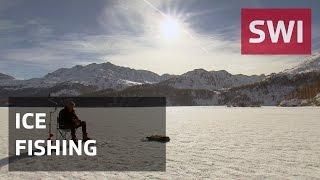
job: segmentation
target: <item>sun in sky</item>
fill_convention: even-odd
[[[181,36],[182,30],[181,24],[178,19],[176,19],[172,17],[165,17],[161,22],[160,24],[161,34],[164,38],[165,40],[170,41],[176,40]]]

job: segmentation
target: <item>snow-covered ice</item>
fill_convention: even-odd
[[[167,159],[166,172],[35,172],[9,172],[5,161],[8,151],[8,139],[7,109],[1,108],[0,125],[0,141],[2,145],[0,152],[0,179],[65,179],[69,178],[78,179],[97,179],[108,178],[127,179],[137,178],[184,179],[217,178],[223,179],[227,178],[240,179],[256,178],[275,179],[292,178],[301,179],[320,178],[320,108],[312,107],[285,108],[279,107],[245,108],[205,107],[168,107],[167,112],[167,134],[172,139],[167,145]]]

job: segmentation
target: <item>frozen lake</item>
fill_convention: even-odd
[[[167,110],[167,134],[172,139],[167,145],[167,157],[166,172],[44,172],[31,173],[25,172],[8,172],[8,167],[3,159],[7,157],[8,145],[8,123],[7,125],[8,112],[6,108],[0,108],[0,140],[2,147],[0,150],[1,165],[0,174],[0,179],[8,178],[13,179],[34,179],[43,178],[54,179],[59,178],[61,179],[73,177],[75,179],[81,178],[85,179],[90,178],[116,177],[124,179],[133,178],[159,178],[163,179],[168,177],[189,179],[208,178],[238,178],[242,179],[253,178],[301,178],[308,179],[313,177],[320,178],[320,108],[307,107],[305,108],[282,108],[278,107],[244,108],[209,107],[169,107]]]

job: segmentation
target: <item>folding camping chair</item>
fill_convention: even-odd
[[[62,118],[61,120],[59,116],[57,117],[56,134],[56,139],[59,140],[66,140],[71,139],[71,135],[71,130],[64,125]],[[51,139],[53,136],[52,132],[51,134],[52,114],[56,112],[58,108],[58,104],[54,99],[50,98],[50,94],[49,93],[49,97],[48,101],[54,104],[54,110],[50,112],[49,130],[48,134],[49,134],[48,140],[52,140]],[[70,136],[67,134],[70,133]]]
[[[70,138],[71,136],[72,135],[68,136],[68,134],[71,134],[71,130],[64,126],[66,125],[63,124],[63,120],[58,117],[57,119],[57,123],[56,134],[57,139],[62,140],[60,139],[65,140],[72,139]]]

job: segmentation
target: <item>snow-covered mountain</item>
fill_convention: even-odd
[[[224,70],[216,71],[207,71],[203,69],[195,69],[179,76],[172,78],[169,79],[160,83],[161,84],[170,86],[175,88],[182,89],[199,89],[214,90],[218,90],[249,84],[263,80],[265,77],[265,75],[256,75],[248,76],[240,74],[234,75],[231,74]]]
[[[223,94],[224,95],[223,102],[227,104],[245,105],[246,106],[251,104],[272,105],[279,105],[283,100],[288,100],[288,96],[296,93],[300,94],[301,92],[306,93],[307,90],[314,89],[311,91],[319,90],[313,87],[320,81],[320,54],[316,54],[309,57],[303,62],[297,66],[279,73],[275,73],[267,77],[262,81],[251,84],[233,88]],[[307,87],[312,86],[309,88],[303,88],[307,86]],[[302,91],[299,89],[305,89]]]
[[[0,81],[3,80],[11,80],[16,79],[14,77],[1,73],[0,74]]]
[[[26,80],[13,80],[9,82],[5,82],[0,85],[5,86],[17,89],[26,88],[46,88],[53,87],[59,84],[64,83],[75,84],[79,84],[87,86],[92,86],[96,88],[96,90],[107,89],[122,89],[129,86],[148,83],[156,83],[169,78],[173,76],[167,74],[162,76],[159,75],[150,71],[142,70],[137,70],[125,67],[117,66],[108,62],[100,64],[95,63],[84,66],[77,65],[71,68],[62,68],[48,74],[41,78],[37,78]]]
[[[84,66],[77,65],[71,68],[62,68],[50,73],[43,77],[44,80],[49,83],[59,83],[66,82],[79,83],[85,85],[97,86],[99,90],[108,88],[115,89],[119,89],[133,85],[148,83],[156,83],[166,79],[171,76],[161,76],[157,74],[150,71],[142,70],[137,70],[125,67],[117,66],[108,62],[107,63],[97,64],[95,63]]]
[[[248,76],[239,74],[237,75],[233,75],[224,70],[218,71],[207,71],[203,69],[196,69],[180,75],[168,75],[170,74],[159,75],[150,71],[142,70],[137,70],[125,67],[117,66],[108,62],[100,64],[95,63],[84,66],[77,65],[71,68],[61,68],[40,78],[35,78],[27,80],[13,80],[1,83],[0,86],[8,88],[12,90],[30,88],[50,88],[62,84],[82,84],[80,85],[95,87],[95,90],[111,89],[120,90],[130,86],[145,84],[161,83],[161,85],[166,85],[180,89],[195,89],[218,90],[257,82],[265,78],[265,75],[256,76],[258,75]]]
[[[303,62],[297,66],[291,69],[285,70],[284,73],[293,74],[303,73],[310,72],[315,72],[320,71],[320,52],[309,57]]]
[[[226,105],[245,106],[268,105],[277,105],[281,102],[287,99],[297,92],[303,92],[312,88],[314,84],[320,81],[320,55],[317,54],[309,57],[306,61],[291,69],[278,73],[274,73],[268,76],[262,75],[254,75],[250,76],[239,74],[233,75],[224,70],[216,71],[207,71],[203,69],[196,69],[185,73],[181,75],[161,75],[145,70],[137,70],[125,67],[117,66],[110,63],[95,64],[95,63],[84,66],[75,66],[71,68],[62,68],[48,74],[43,77],[26,80],[17,80],[4,75],[4,80],[0,81],[0,98],[5,98],[9,96],[47,96],[49,93],[54,96],[77,96],[81,95],[92,96],[161,96],[167,97],[168,105]],[[320,92],[312,92],[313,94]]]

